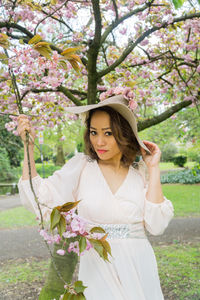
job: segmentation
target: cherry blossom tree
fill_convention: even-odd
[[[199,21],[200,15],[198,2],[185,2],[180,9],[175,10],[171,2],[162,0],[150,1],[141,0],[131,1],[118,0],[68,1],[53,0],[40,2],[27,0],[17,1],[1,0],[1,9],[0,26],[1,32],[0,39],[1,51],[0,55],[1,63],[1,80],[0,84],[1,94],[1,113],[13,115],[13,121],[7,126],[11,130],[15,127],[18,110],[31,116],[40,131],[46,126],[53,127],[60,124],[66,120],[65,108],[69,105],[81,105],[98,102],[101,93],[114,87],[130,87],[138,104],[137,114],[139,131],[154,125],[170,117],[183,108],[192,105],[198,106],[199,96],[199,74],[200,70],[199,59]],[[182,1],[174,1],[177,7],[181,5]]]
[[[145,129],[161,122],[171,117],[179,111],[192,105],[198,108],[199,102],[199,93],[200,53],[199,48],[200,16],[199,3],[194,0],[187,1],[182,4],[183,0],[174,0],[175,8],[182,7],[176,10],[171,2],[166,0],[64,0],[0,0],[0,57],[1,63],[0,90],[1,94],[0,107],[1,114],[11,116],[12,121],[7,124],[7,129],[15,133],[16,121],[18,113],[24,113],[30,116],[37,129],[41,131],[46,126],[50,127],[59,126],[66,121],[66,107],[70,105],[84,105],[98,102],[104,92],[111,93],[114,88],[125,88],[132,96],[138,105],[136,110],[139,130]],[[51,289],[52,281],[59,290],[61,286],[52,265],[45,293]],[[67,256],[69,271],[65,265],[66,278],[71,278],[71,269],[75,268],[75,258]],[[58,267],[63,267],[63,261],[57,262]],[[76,116],[67,116],[73,120]],[[39,299],[47,299],[45,295]]]

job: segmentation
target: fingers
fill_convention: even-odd
[[[20,115],[18,118],[18,125],[17,130],[19,134],[24,142],[26,141],[26,132],[28,131],[30,135],[32,140],[34,141],[35,137],[35,133],[33,129],[29,120],[28,116],[24,115]]]
[[[143,141],[143,142],[148,149],[149,149],[151,153],[161,152],[158,146],[156,146],[158,145],[152,142],[147,141]]]

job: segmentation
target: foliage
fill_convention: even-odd
[[[200,298],[199,281],[200,255],[199,257],[199,243],[193,245],[187,244],[183,244],[158,246],[154,247],[155,253],[158,264],[159,274],[163,291],[166,298],[170,295],[170,299],[189,300],[193,299],[196,300]]]
[[[161,148],[162,154],[161,160],[165,162],[169,162],[173,160],[173,158],[178,151],[178,150],[175,144],[171,143],[167,143]]]
[[[4,116],[0,118],[0,147],[5,149],[8,155],[9,160],[12,167],[17,167],[21,164],[20,163],[22,156],[21,150],[23,145],[20,138],[14,135],[6,129],[5,124],[11,120],[8,117]]]
[[[187,157],[182,155],[178,155],[176,156],[172,158],[174,159],[172,159],[175,165],[176,165],[180,167],[184,167],[184,166],[187,161]]]
[[[193,160],[191,161],[196,161],[197,163],[199,162],[200,164],[200,143],[198,142],[196,142],[196,144],[194,146],[187,149],[187,153],[188,159]]]
[[[36,164],[36,169],[38,173],[42,178],[43,176],[43,170],[44,172],[44,177],[46,178],[52,175],[53,175],[53,174],[55,171],[60,169],[60,166],[56,166],[53,164],[49,162],[48,163],[44,163],[43,167],[42,164]]]
[[[182,171],[172,172],[170,172],[166,174],[161,175],[161,183],[177,183],[188,184],[192,184],[199,183],[200,181],[200,172],[198,168],[194,168],[194,170],[186,169]],[[196,172],[193,171],[196,170]]]
[[[0,180],[1,182],[6,180],[6,181],[15,179],[15,177],[10,166],[10,163],[7,152],[6,152],[5,148],[0,148]]]
[[[14,129],[16,122],[15,114],[17,109],[31,115],[38,130],[44,125],[52,127],[66,121],[65,108],[73,103],[77,105],[96,103],[99,99],[100,94],[111,87],[126,86],[132,89],[139,108],[137,115],[139,119],[139,131],[165,120],[177,112],[193,103],[198,105],[199,97],[198,79],[200,70],[198,44],[199,4],[188,2],[176,11],[170,1],[159,0],[155,3],[142,0],[132,1],[93,0],[89,1],[55,1],[43,4],[37,1],[31,4],[26,1],[11,2],[3,0],[1,7],[0,30],[1,28],[0,43],[2,50],[0,57],[3,66],[0,87],[2,96],[0,106],[3,114],[13,114],[13,122],[7,125],[9,129]],[[175,7],[182,5],[184,1],[180,0],[174,0]]]
[[[186,185],[182,184],[164,184],[163,186],[162,184],[162,189],[165,196],[172,201],[174,207],[174,211],[175,217],[185,217],[200,216],[200,200],[199,185],[189,184]]]

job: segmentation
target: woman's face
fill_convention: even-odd
[[[103,111],[97,111],[95,112],[94,112],[91,118],[90,127],[90,141],[92,145],[100,160],[106,160],[121,159],[122,154],[120,150],[110,127],[110,117],[108,113]]]

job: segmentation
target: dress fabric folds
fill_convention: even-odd
[[[158,204],[149,202],[145,197],[146,189],[143,178],[138,170],[131,166],[125,179],[117,191],[113,195],[96,161],[91,160],[86,156],[82,154],[78,154],[67,163],[61,170],[56,172],[50,178],[43,180],[38,176],[33,179],[39,200],[44,206],[42,210],[47,220],[50,212],[45,205],[52,207],[74,200],[81,200],[78,207],[78,214],[91,224],[98,226],[101,224],[115,228],[119,225],[124,224],[134,228],[138,226],[142,228],[143,232],[136,230],[136,235],[133,231],[132,236],[109,234],[107,239],[111,247],[112,257],[109,256],[110,263],[105,261],[98,255],[94,249],[90,249],[84,255],[80,257],[79,278],[87,288],[85,290],[85,295],[87,300],[164,300],[159,279],[157,265],[153,249],[144,233],[144,227],[152,234],[162,234],[173,216],[173,207],[171,201],[165,199],[164,202]],[[32,193],[28,181],[20,180],[19,185],[20,196],[23,204],[33,211],[38,214],[37,208],[34,203]]]

